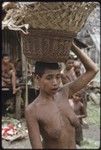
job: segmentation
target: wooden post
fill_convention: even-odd
[[[21,93],[21,89],[19,89],[16,94],[16,113],[15,111],[16,115],[16,119],[21,119],[21,100],[22,102]]]
[[[28,104],[28,86],[27,82],[28,70],[28,65],[27,60],[23,52],[23,45],[22,36],[21,39],[21,46],[22,60],[22,69],[23,79],[27,80],[26,81],[26,85],[25,94],[25,108]]]
[[[28,64],[26,60],[26,86],[25,99],[25,109],[28,104],[28,82],[27,84],[28,80],[27,81],[28,73]]]
[[[26,62],[26,58],[23,52],[23,47],[22,36],[21,39],[21,49],[22,61],[22,73],[23,79],[26,78],[26,65],[25,67]]]

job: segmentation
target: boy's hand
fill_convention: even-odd
[[[19,87],[17,88],[13,88],[13,94],[16,94],[17,90],[18,91],[22,89]]]
[[[77,115],[78,120],[81,116],[82,115]]]
[[[17,90],[15,87],[13,90],[13,94],[16,94]]]

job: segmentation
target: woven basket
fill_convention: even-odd
[[[63,62],[67,60],[69,55],[69,51],[71,47],[72,41],[75,36],[74,32],[68,32],[59,30],[47,29],[30,29],[28,34],[29,35],[21,34],[23,46],[24,53],[26,57],[30,62],[30,60],[37,61],[54,62]]]
[[[69,51],[71,47],[71,44],[73,39],[83,26],[84,25],[87,18],[90,13],[94,8],[96,5],[95,3],[87,2],[53,2],[49,3],[45,2],[35,2],[35,3],[32,7],[28,6],[22,8],[24,9],[21,9],[21,12],[24,22],[30,24],[30,27],[34,28],[30,30],[28,35],[26,35],[22,34],[22,38],[23,44],[24,53],[28,60],[37,60],[52,62],[58,61],[59,62],[63,62],[67,60],[69,55]]]
[[[24,16],[24,22],[30,24],[30,26],[34,28],[49,29],[63,30],[76,32],[76,33],[80,31],[80,30],[84,25],[89,15],[94,8],[95,8],[96,4],[97,3],[91,2],[35,2],[35,4],[32,4],[34,5],[30,7],[30,6],[23,7],[21,15]]]

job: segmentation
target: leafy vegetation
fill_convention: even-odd
[[[85,119],[89,125],[90,126],[91,125],[95,125],[96,127],[96,128],[100,126],[100,106],[98,106],[94,104],[90,101],[90,103],[89,101],[87,106],[88,108],[87,109],[88,117]],[[84,138],[84,139],[81,144],[81,147],[79,148],[86,149],[98,149],[100,146],[100,141],[96,141],[92,139],[85,137]],[[92,131],[87,131],[90,132]],[[87,130],[89,130],[88,128]]]
[[[88,116],[86,119],[89,125],[91,124],[100,125],[100,108],[97,104],[96,106],[93,102],[88,102],[87,108],[88,106],[87,110]]]

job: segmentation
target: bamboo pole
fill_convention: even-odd
[[[28,74],[28,64],[26,59],[26,87],[25,100],[25,109],[27,107],[28,103],[28,82],[27,84],[28,80],[27,81]]]
[[[25,56],[23,52],[23,45],[22,36],[21,38],[21,49],[22,61],[22,73],[23,79],[24,79],[26,75],[25,76],[26,69],[26,65],[25,67],[26,60]]]
[[[21,89],[19,89],[16,94],[16,109],[15,107],[16,111],[16,115],[15,113],[16,116],[16,119],[21,119],[21,100],[22,102],[21,93]]]
[[[28,62],[25,56],[24,57],[23,49],[23,45],[22,36],[21,39],[21,45],[22,59],[22,63],[23,75],[23,79],[25,79],[25,85],[26,83],[25,90],[25,109],[28,104],[28,86],[27,81],[28,83],[27,79],[28,75]]]

